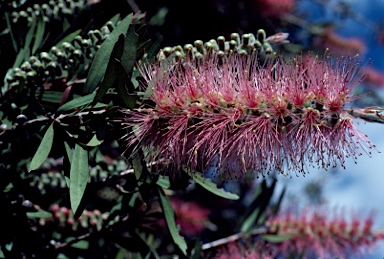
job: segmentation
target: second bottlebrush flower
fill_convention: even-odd
[[[319,58],[312,55],[296,57],[288,61],[278,57],[262,65],[256,58],[234,54],[224,58],[214,55],[206,60],[191,60],[185,59],[176,64],[163,62],[141,67],[149,100],[148,105],[140,109],[125,111],[127,125],[133,129],[127,137],[127,146],[134,147],[134,151],[141,147],[151,148],[148,154],[150,160],[164,159],[168,162],[169,170],[173,175],[183,166],[202,172],[211,167],[217,167],[216,172],[226,179],[235,178],[242,178],[248,173],[253,173],[257,177],[278,172],[283,174],[308,172],[308,167],[330,168],[341,164],[344,168],[346,156],[355,158],[363,152],[370,154],[370,150],[373,146],[366,136],[353,125],[353,118],[345,109],[345,105],[355,98],[350,92],[362,79],[357,63],[353,59],[343,58]]]

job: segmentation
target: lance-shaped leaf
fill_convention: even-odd
[[[84,193],[87,184],[89,179],[88,156],[88,152],[81,147],[80,145],[76,144],[74,152],[72,158],[70,170],[70,199],[71,207],[72,211],[76,214],[78,208]]]
[[[156,182],[156,184],[165,189],[166,189],[170,188],[170,184],[169,177],[167,176],[160,176]]]
[[[44,20],[42,16],[41,15],[38,19],[37,28],[35,36],[34,43],[32,49],[32,55],[35,55],[36,51],[40,48],[43,41],[43,38],[45,30],[45,24]]]
[[[46,160],[52,147],[53,139],[54,135],[53,122],[48,128],[31,162],[29,168],[29,172],[36,169],[40,167],[42,163]]]
[[[75,37],[79,35],[81,31],[81,29],[77,30],[69,34],[62,39],[54,46],[59,47],[65,42],[71,42],[73,41]]]
[[[124,50],[124,44],[125,40],[122,34],[121,36],[120,34],[119,38],[114,47],[110,57],[109,60],[104,77],[100,84],[98,88],[97,93],[94,99],[94,103],[95,103],[101,99],[114,84],[117,79],[118,76],[122,77],[126,80],[125,74],[125,70],[123,74],[124,75],[118,75],[118,73],[116,67],[117,60],[120,60]]]
[[[171,204],[169,200],[166,196],[161,188],[158,188],[160,199],[161,204],[164,214],[166,222],[172,238],[174,242],[180,249],[184,255],[186,255],[187,245],[183,237],[179,235],[179,231],[176,225],[174,212]]]
[[[218,188],[216,184],[214,183],[209,179],[202,177],[200,173],[196,172],[197,173],[192,173],[188,168],[184,168],[184,171],[187,172],[190,177],[198,184],[202,187],[214,194],[221,197],[232,200],[238,200],[239,196],[235,194],[226,191],[222,188]]]
[[[52,213],[46,211],[40,210],[41,211],[33,212],[27,212],[27,217],[30,218],[44,218],[42,219],[48,218],[52,218]]]
[[[113,50],[115,44],[118,40],[121,34],[126,35],[127,32],[132,20],[132,14],[130,14],[121,21],[112,32],[108,37],[102,44],[97,52],[93,61],[90,68],[88,75],[87,80],[84,87],[84,93],[89,93],[95,90],[95,89],[103,77],[106,71],[108,63],[106,60],[109,60]]]
[[[12,26],[13,24],[14,26],[13,22],[11,22],[10,12],[4,12],[4,16],[6,20],[7,26],[9,30],[11,37],[13,46],[16,53],[19,52],[18,44],[16,39],[14,30]]]
[[[280,243],[287,240],[291,239],[294,236],[290,234],[284,235],[277,235],[267,234],[263,234],[265,235],[261,235],[261,239],[262,238],[267,241],[273,243]]]
[[[131,76],[132,74],[136,58],[137,47],[138,45],[139,39],[138,34],[134,32],[134,27],[131,26],[128,31],[125,42],[122,58],[122,63],[128,75]]]
[[[86,95],[72,100],[66,103],[59,107],[57,111],[64,111],[73,109],[88,104],[92,102],[96,94],[97,93],[93,93]]]
[[[36,27],[37,22],[34,20],[27,33],[24,43],[24,47],[19,51],[12,68],[19,67],[22,63],[24,61],[28,59],[30,55],[30,45],[33,39],[35,33]]]

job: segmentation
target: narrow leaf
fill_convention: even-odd
[[[102,140],[100,140],[98,139],[96,133],[91,140],[86,144],[86,146],[95,147],[99,145],[104,141]]]
[[[120,19],[120,14],[117,14],[113,16],[110,20],[115,26],[117,23]]]
[[[29,51],[25,52],[24,60],[28,59],[30,55],[30,46],[34,38],[37,25],[37,20],[34,20],[25,38],[24,47],[25,50],[29,49],[27,50]]]
[[[84,88],[84,93],[89,93],[93,91],[97,86],[101,80],[104,76],[108,63],[104,61],[109,60],[115,44],[118,40],[121,34],[126,35],[127,32],[132,20],[132,14],[130,14],[121,21],[112,32],[108,37],[102,44],[97,52],[89,70],[88,76]]]
[[[28,218],[52,218],[52,213],[45,211],[38,211],[36,212],[28,212],[26,213]]]
[[[153,255],[156,259],[160,259],[160,258],[157,252],[155,247],[150,243],[152,242],[148,242],[148,241],[146,237],[143,233],[141,233],[137,230],[135,230],[135,232],[148,247]]]
[[[81,29],[80,29],[78,30],[77,30],[69,34],[58,42],[55,46],[57,47],[61,47],[62,43],[67,42],[71,42],[73,41],[75,37],[79,35],[81,31]]]
[[[163,39],[164,38],[160,37],[151,45],[150,49],[147,52],[147,60],[150,62],[154,61],[157,54],[160,48],[161,43]]]
[[[45,30],[45,24],[44,20],[42,16],[41,15],[38,19],[37,29],[36,32],[34,42],[32,49],[32,55],[34,55],[41,45],[42,41],[43,43],[43,38]]]
[[[97,93],[93,93],[86,95],[72,100],[66,103],[59,107],[57,111],[64,111],[69,110],[80,107],[87,104],[91,103],[93,101],[96,94]]]
[[[53,124],[51,124],[47,130],[30,164],[29,168],[29,172],[38,168],[39,168],[46,159],[47,158],[52,147],[53,140],[54,134]]]
[[[85,240],[81,240],[71,245],[71,247],[79,249],[88,249],[89,247],[89,241]]]
[[[187,245],[183,237],[179,235],[179,231],[176,225],[174,212],[171,204],[169,200],[166,196],[161,188],[157,190],[159,191],[161,206],[162,206],[166,222],[172,238],[174,242],[180,249],[185,256],[186,256]]]
[[[170,188],[170,184],[169,177],[167,176],[160,176],[156,183],[158,185],[163,188],[167,189]]]
[[[131,162],[134,169],[134,173],[135,173],[136,180],[139,180],[141,176],[143,169],[140,158],[140,156],[136,154],[136,155],[133,156],[132,161],[133,162]]]
[[[259,213],[259,208],[257,208],[246,218],[241,227],[241,232],[247,232],[253,225],[254,224]]]
[[[78,208],[84,193],[89,178],[88,157],[88,152],[81,147],[80,145],[76,144],[72,159],[70,170],[70,201],[72,210],[75,215]]]
[[[127,84],[132,87],[128,87],[131,89],[133,88],[132,82],[128,80],[129,81],[126,80],[127,76],[127,75],[124,68],[121,63],[116,61],[116,73],[120,76],[117,78],[117,82],[116,89],[119,95],[128,109],[132,109],[135,107],[136,101],[136,95],[132,94],[130,94],[126,86]]]
[[[201,174],[197,172],[195,173],[190,172],[189,169],[185,168],[184,169],[192,179],[202,187],[214,194],[221,197],[232,200],[238,200],[239,196],[236,194],[231,193],[226,191],[222,188],[218,188],[216,184],[214,183],[209,179],[207,179],[201,176]]]
[[[130,26],[132,27],[129,27],[128,32],[126,37],[124,49],[122,57],[122,63],[128,75],[131,76],[132,74],[136,58],[137,48],[139,40],[138,34],[134,32],[134,27]]]
[[[72,158],[73,154],[72,156],[72,151],[68,143],[64,141],[64,144],[68,159],[71,164],[72,162]]]
[[[116,76],[116,72],[115,63],[116,63],[115,59],[110,59],[106,70],[105,75],[99,87],[98,88],[96,95],[94,99],[94,103],[102,99],[102,98],[107,92],[109,88],[113,85],[116,80],[117,74]]]
[[[4,12],[4,15],[6,20],[7,26],[9,30],[11,37],[13,46],[16,53],[18,52],[18,47],[17,40],[16,40],[13,28],[12,29],[13,22],[11,21],[10,12]]]
[[[280,243],[287,240],[291,239],[293,236],[292,234],[282,235],[277,235],[265,234],[260,236],[265,240],[269,242],[276,243]]]
[[[195,242],[195,245],[193,249],[193,253],[191,259],[198,259],[202,256],[200,255],[202,248],[202,243],[200,239],[201,238],[197,238]]]

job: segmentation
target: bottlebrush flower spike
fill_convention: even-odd
[[[262,241],[257,241],[253,244],[244,245],[239,242],[233,242],[225,246],[221,246],[216,252],[216,255],[212,258],[217,259],[271,259],[276,258],[277,250],[273,246]]]
[[[372,215],[364,219],[355,217],[349,222],[345,219],[345,215],[336,216],[330,219],[325,212],[317,211],[312,212],[306,211],[299,215],[289,212],[273,218],[269,219],[266,224],[270,231],[278,236],[291,235],[292,237],[280,243],[276,243],[276,248],[282,256],[287,256],[292,253],[303,255],[303,258],[347,258],[352,255],[360,255],[376,244],[376,242],[384,239],[384,233],[379,231],[372,231],[373,219]]]
[[[356,98],[351,95],[351,90],[362,80],[356,61],[351,58],[332,59],[328,57],[321,59],[310,55],[305,57],[298,56],[287,62],[281,56],[263,66],[255,59],[234,54],[223,61],[220,56],[214,55],[206,61],[185,59],[177,64],[162,62],[141,67],[147,91],[151,91],[149,98],[151,104],[135,110],[125,111],[127,125],[132,128],[132,133],[127,136],[127,146],[133,147],[134,151],[143,146],[149,148],[148,159],[164,159],[169,161],[171,172],[178,172],[182,166],[203,172],[210,167],[217,167],[223,178],[243,178],[246,173],[255,173],[257,177],[274,172],[288,172],[305,173],[308,166],[323,168],[335,167],[339,163],[345,168],[345,157],[355,158],[361,154],[360,149],[369,154],[373,146],[365,134],[356,129],[352,122],[353,116],[344,110],[345,104]]]

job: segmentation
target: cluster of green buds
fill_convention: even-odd
[[[64,42],[57,46],[52,47],[49,52],[42,52],[36,56],[32,56],[26,61],[22,63],[20,67],[16,67],[7,73],[6,80],[9,89],[15,86],[26,85],[28,86],[33,85],[41,86],[45,83],[55,79],[66,78],[69,80],[75,76],[81,65],[84,69],[86,65],[90,64],[93,57],[104,41],[110,34],[114,27],[113,22],[108,22],[99,30],[90,30],[88,33],[88,38],[84,38],[78,35],[70,42]]]
[[[34,5],[21,10],[11,12],[12,21],[15,23],[25,19],[30,23],[37,19],[39,17],[43,17],[44,21],[47,22],[51,21],[51,19],[60,20],[64,17],[69,17],[78,14],[82,10],[86,8],[87,4],[87,0],[59,0],[55,1],[51,0],[47,3],[41,4],[32,4]],[[17,6],[19,10],[23,6],[18,6],[16,2],[13,6]]]
[[[157,55],[157,60],[161,61],[170,59],[173,60],[178,61],[187,57],[191,59],[209,59],[215,52],[219,58],[223,58],[227,57],[233,53],[236,53],[242,55],[248,55],[257,53],[260,54],[272,54],[273,49],[271,44],[275,43],[276,35],[266,38],[266,33],[263,29],[259,29],[256,36],[252,33],[243,34],[241,36],[237,33],[232,33],[228,42],[224,36],[219,36],[216,40],[212,39],[204,43],[202,40],[196,40],[193,45],[191,44],[185,44],[184,47],[179,45],[174,47],[166,47],[160,50]],[[285,44],[285,40],[288,35],[287,33],[280,33],[281,37],[281,42]]]
[[[42,226],[48,225],[55,224],[63,228],[69,228],[75,231],[82,229],[94,229],[98,231],[102,228],[103,223],[109,216],[108,212],[101,213],[98,209],[92,211],[84,210],[79,218],[75,219],[74,214],[72,210],[65,207],[61,207],[57,204],[53,204],[50,209],[52,213],[52,218],[39,218],[39,225]]]
[[[39,189],[39,190],[43,195],[47,189],[53,190],[67,188],[67,183],[64,175],[58,170],[56,171],[52,171],[36,174],[30,182],[30,186],[33,186]],[[113,175],[117,175],[125,171],[128,165],[122,160],[115,160],[110,164],[108,164],[107,168],[103,169],[99,164],[94,167],[90,167],[90,178],[89,182],[93,183],[105,181],[109,177]],[[117,199],[119,193],[117,189],[109,188],[103,188],[97,193],[104,199]],[[47,169],[51,166],[56,167],[56,161],[52,159],[48,159],[46,163],[44,163],[42,167]]]
[[[123,173],[126,170],[127,166],[126,162],[122,160],[116,159],[117,160],[113,160],[110,164],[108,164],[107,168],[104,168],[98,164],[90,169],[90,176],[91,182],[99,182],[104,181],[109,177]]]
[[[50,172],[46,173],[43,173],[39,175],[35,175],[30,183],[30,186],[34,186],[39,189],[42,194],[43,194],[47,191],[47,187],[49,189],[62,189],[67,187],[67,184],[63,175],[59,172]]]

